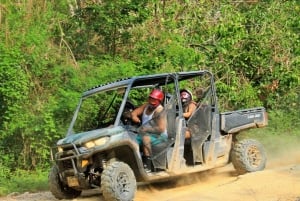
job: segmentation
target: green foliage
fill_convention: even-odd
[[[161,72],[168,72],[206,69],[214,72],[221,111],[225,111],[265,105],[270,115],[270,124],[267,131],[273,134],[280,132],[290,132],[299,135],[295,130],[299,128],[300,92],[300,39],[299,2],[295,0],[289,1],[259,1],[255,3],[224,1],[118,1],[102,1],[98,3],[62,0],[52,3],[45,0],[39,1],[25,1],[21,4],[13,1],[6,1],[0,4],[0,152],[0,178],[11,179],[20,170],[46,169],[49,165],[49,147],[65,134],[78,100],[83,91],[94,86],[125,77]],[[0,187],[0,194],[9,192],[9,187],[18,179],[14,179],[6,188]]]
[[[9,127],[10,122],[17,123],[19,118],[18,114],[20,110],[22,110],[25,101],[29,92],[29,81],[25,71],[21,68],[23,57],[17,49],[10,49],[2,45],[0,47],[1,56],[0,54],[0,77],[1,81],[0,88],[0,99],[1,103],[0,114],[0,126],[1,130],[8,130],[10,126]],[[22,124],[20,121],[18,127]]]
[[[291,111],[287,110],[278,110],[274,111],[270,111],[268,112],[269,118],[269,128],[268,128],[271,132],[275,134],[278,133],[288,133],[292,135],[294,134],[295,135],[299,134],[300,123],[299,120],[300,116],[298,112]]]
[[[50,100],[54,100],[51,93],[56,90],[55,86],[47,84],[51,82],[52,74],[52,68],[57,61],[54,56],[52,47],[44,44],[49,44],[49,22],[51,19],[51,12],[47,12],[43,13],[46,4],[40,4],[36,2],[32,5],[28,3],[27,7],[22,5],[15,6],[11,1],[7,6],[4,14],[5,23],[0,32],[0,37],[4,43],[0,43],[0,48],[1,52],[0,59],[0,68],[1,84],[0,88],[1,112],[0,131],[1,135],[0,148],[1,157],[3,166],[9,167],[13,170],[17,168],[31,169],[37,167],[49,158],[48,144],[52,141],[52,136],[57,136],[56,125],[53,116],[53,106],[55,109],[55,104]],[[26,12],[29,6],[32,7]],[[19,12],[12,12],[17,10]]]
[[[262,102],[258,99],[257,91],[255,89],[248,80],[243,77],[238,76],[236,72],[232,71],[225,74],[223,74],[223,77],[218,79],[216,83],[217,92],[219,95],[219,102],[220,110],[223,111],[234,110],[237,108],[241,109],[255,107],[262,106]]]
[[[24,111],[24,106],[28,101],[27,97],[29,93],[29,80],[25,72],[22,68],[23,58],[18,49],[5,47],[3,44],[0,44],[0,67],[0,81],[1,79],[0,88],[0,103],[1,101],[0,110],[0,157],[1,165],[4,166],[3,171],[8,170],[4,167],[15,167],[16,163],[16,155],[14,155],[14,148],[19,151],[21,149],[20,144],[16,142],[20,135],[17,131],[19,131],[26,126],[26,115],[20,111]]]
[[[111,1],[107,0],[97,4],[89,3],[76,5],[78,8],[74,13],[70,20],[63,22],[63,32],[66,36],[66,39],[71,46],[76,58],[86,58],[91,55],[104,54],[109,54],[115,56],[120,48],[129,43],[131,39],[131,34],[130,29],[143,21],[149,16],[147,8],[147,1],[139,1],[135,0],[125,1]]]
[[[145,71],[154,72],[165,72],[186,71],[195,68],[197,63],[200,63],[203,58],[194,49],[187,46],[181,45],[184,40],[180,35],[173,34],[162,32],[156,37],[151,36],[144,41],[142,40],[136,43],[133,51],[128,55],[129,59],[136,61],[136,65],[144,75]]]
[[[33,171],[28,172],[30,171],[17,170],[12,174],[11,172],[9,180],[7,177],[1,177],[0,184],[0,196],[3,196],[13,192],[21,192],[19,193],[26,192],[32,192],[43,191],[48,189],[48,171],[43,171],[39,170]],[[1,170],[0,175],[2,172]]]

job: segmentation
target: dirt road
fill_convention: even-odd
[[[171,182],[151,185],[147,185],[139,186],[136,196],[135,201],[224,201],[300,201],[300,141],[293,141],[293,147],[288,147],[285,145],[280,144],[269,146],[268,151],[269,152],[267,168],[263,171],[237,176],[231,164],[225,167],[212,170],[179,178]],[[42,192],[33,194],[27,193],[20,195],[12,195],[0,198],[0,201],[57,201],[49,192]],[[85,193],[80,197],[72,201],[104,201],[98,191],[90,191]],[[285,147],[281,150],[279,147]]]

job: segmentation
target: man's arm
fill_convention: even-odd
[[[141,123],[141,121],[139,117],[140,116],[142,115],[145,108],[147,104],[146,102],[145,104],[144,104],[132,111],[131,116],[132,120],[136,123]]]
[[[189,118],[193,113],[196,109],[197,108],[196,105],[197,104],[191,103],[188,105],[188,112],[183,113],[183,115],[185,118]]]
[[[162,107],[158,109],[155,113],[156,116],[157,114],[157,120],[156,122],[157,126],[156,130],[161,133],[165,132],[167,124],[166,119],[166,115],[167,114],[163,113],[164,108]]]

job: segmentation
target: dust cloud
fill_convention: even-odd
[[[262,139],[258,139],[265,147],[267,155],[267,162],[266,169],[263,171],[245,174],[246,175],[237,175],[231,163],[224,167],[198,173],[190,174],[176,178],[168,182],[153,184],[139,187],[135,201],[154,201],[158,200],[163,201],[192,201],[196,200],[209,201],[234,200],[253,201],[257,200],[264,201],[272,200],[285,201],[300,201],[300,136],[285,135],[281,134],[277,135],[261,136]]]
[[[281,166],[292,164],[300,164],[300,136],[296,136],[287,134],[282,134],[278,135],[274,135],[266,137],[262,143],[263,143],[266,149],[268,161],[267,162],[267,168],[278,168]]]

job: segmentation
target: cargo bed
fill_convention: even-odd
[[[220,114],[221,124],[221,130],[225,132],[226,133],[236,133],[242,130],[248,129],[250,128],[263,127],[267,125],[268,123],[268,119],[267,114],[264,107],[258,107],[257,108],[253,108],[240,110],[229,112],[225,112]]]

